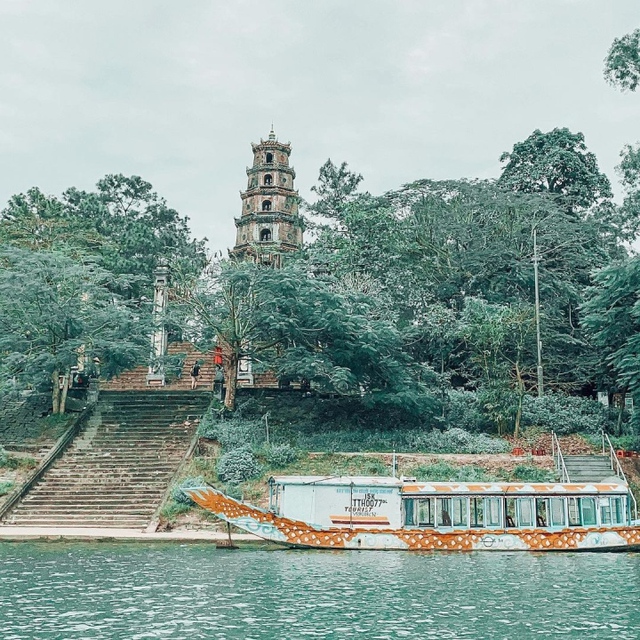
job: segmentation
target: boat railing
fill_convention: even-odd
[[[603,455],[609,455],[610,466],[615,475],[619,476],[628,486],[628,480],[608,434],[603,429],[602,434],[602,445]],[[637,502],[631,490],[628,491],[631,499],[636,521],[638,518],[638,511]]]
[[[552,454],[554,459],[556,470],[560,477],[560,481],[566,483],[570,482],[569,475],[565,463],[564,457],[562,453],[559,441],[556,434],[552,430]]]

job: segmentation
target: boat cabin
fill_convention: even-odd
[[[319,527],[401,529],[402,525],[402,500],[401,489],[404,483],[399,478],[385,477],[344,476],[340,477],[314,476],[281,476],[270,478],[270,511],[280,516],[309,523]]]
[[[270,478],[270,511],[280,516],[309,523],[317,527],[444,530],[459,529],[563,529],[569,527],[616,527],[630,525],[632,515],[627,485],[612,483],[585,484],[537,483],[430,483],[387,477],[371,477],[281,476]]]
[[[603,527],[629,525],[631,516],[627,485],[618,484],[502,483],[420,483],[410,482],[402,486],[403,520],[404,528],[508,529],[517,528],[562,529],[568,527]]]

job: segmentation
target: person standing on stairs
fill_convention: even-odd
[[[200,363],[196,360],[191,370],[191,388],[192,390],[197,388],[199,373],[200,375]]]

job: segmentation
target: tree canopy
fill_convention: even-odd
[[[609,179],[598,169],[596,156],[587,150],[583,133],[573,133],[566,128],[556,128],[549,132],[543,133],[536,129],[526,140],[516,143],[511,152],[504,152],[499,160],[505,164],[500,179],[501,185],[508,189],[528,193],[549,193],[555,198],[559,205],[569,211],[580,211],[601,203],[612,196]]]
[[[640,83],[640,29],[636,29],[630,33],[614,40],[605,59],[604,77],[613,86],[622,90],[635,91]]]
[[[52,408],[54,413],[63,413],[72,367],[82,366],[96,358],[100,360],[102,374],[108,377],[133,366],[149,355],[149,325],[145,311],[113,293],[114,284],[123,291],[131,285],[128,279],[119,278],[91,262],[80,262],[60,253],[45,251],[32,251],[16,248],[3,248],[0,254],[0,377],[4,384],[13,383],[19,386],[44,386],[52,389]]]

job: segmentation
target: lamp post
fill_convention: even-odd
[[[544,396],[543,383],[542,348],[540,325],[540,310],[539,287],[539,278],[538,267],[539,259],[537,245],[537,231],[534,227],[533,232],[533,237],[534,253],[533,257],[534,271],[535,305],[536,333],[537,341],[537,375],[538,397]]]

